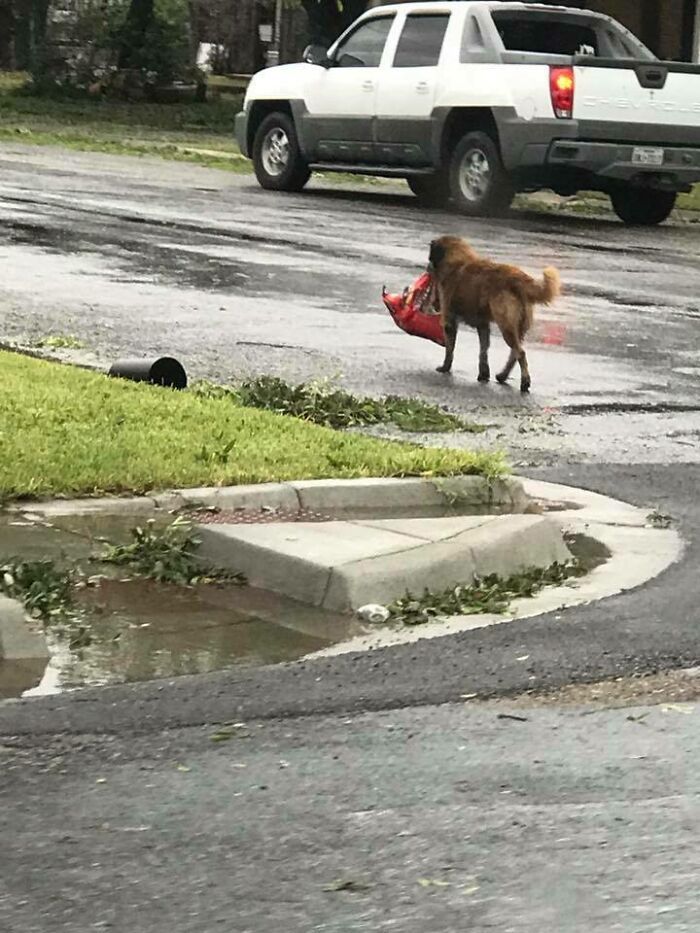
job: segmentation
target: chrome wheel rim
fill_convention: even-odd
[[[261,154],[264,169],[268,175],[277,177],[282,174],[289,164],[290,154],[290,148],[289,139],[285,131],[279,127],[275,127],[268,132],[263,141]]]
[[[467,201],[474,203],[482,201],[487,193],[491,182],[491,168],[486,154],[481,149],[471,148],[465,155],[460,166],[459,181],[461,193]]]

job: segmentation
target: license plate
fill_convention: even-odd
[[[657,148],[635,147],[632,153],[632,162],[637,164],[657,166],[664,164],[664,148]]]

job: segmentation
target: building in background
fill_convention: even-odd
[[[636,35],[661,59],[700,62],[700,0],[587,0],[587,2],[571,4],[608,14],[620,22]]]

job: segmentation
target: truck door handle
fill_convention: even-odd
[[[362,89],[365,91],[371,91],[374,89],[374,85],[373,81],[369,80],[367,80],[362,83]]]
[[[419,93],[425,93],[429,91],[429,84],[424,81],[420,81],[416,86],[416,91]]]

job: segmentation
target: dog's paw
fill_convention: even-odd
[[[531,386],[531,381],[529,378],[521,381],[520,390],[523,394],[529,393]]]
[[[443,365],[440,366],[436,368],[436,372],[444,374],[449,374],[451,371],[451,367],[447,367]]]
[[[478,375],[478,383],[488,383],[490,380],[490,370],[481,370]]]
[[[499,384],[504,385],[507,383],[508,377],[505,373],[500,373],[496,375],[496,380],[497,380]]]

